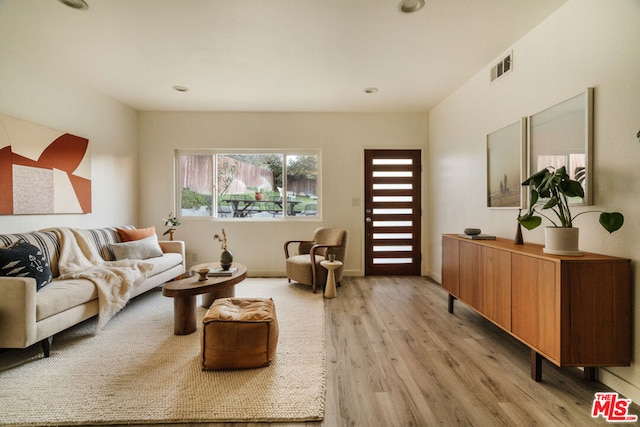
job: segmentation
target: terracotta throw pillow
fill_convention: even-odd
[[[150,226],[150,227],[139,229],[126,229],[116,228],[120,237],[123,242],[127,242],[140,240],[151,236],[156,234],[155,226]]]

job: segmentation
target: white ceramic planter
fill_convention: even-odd
[[[583,252],[579,250],[579,228],[546,227],[545,232],[546,243],[543,251],[546,253],[555,255],[578,256],[583,255]]]

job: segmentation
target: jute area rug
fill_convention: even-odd
[[[323,419],[326,381],[323,297],[321,293],[313,294],[310,288],[295,284],[288,284],[286,279],[263,279],[251,278],[236,286],[236,297],[270,297],[274,299],[280,331],[276,357],[270,366],[257,369],[213,372],[201,370],[199,356],[202,329],[201,320],[207,309],[198,307],[198,331],[186,336],[173,335],[173,299],[162,296],[160,290],[154,290],[135,298],[109,322],[100,334],[94,335],[96,320],[91,319],[54,337],[50,359],[43,359],[39,345],[23,350],[11,350],[0,354],[0,425],[79,425],[145,423],[249,422],[306,421]]]

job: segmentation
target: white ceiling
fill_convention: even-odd
[[[88,11],[74,10],[55,0],[0,0],[0,45],[31,62],[93,88],[139,110],[228,111],[383,111],[426,112],[473,75],[495,60],[519,39],[563,4],[567,0],[426,0],[426,8],[412,15],[398,12],[398,0],[87,0]],[[185,94],[173,91],[174,84],[190,88]],[[364,94],[366,87],[380,88],[376,94]],[[517,51],[513,60],[517,67]]]

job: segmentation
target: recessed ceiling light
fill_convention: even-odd
[[[399,10],[404,13],[410,13],[417,12],[425,6],[425,0],[401,0],[399,4]]]
[[[176,85],[172,87],[174,88],[173,89],[179,92],[186,92],[190,89],[184,86]]]
[[[364,93],[371,94],[378,92],[378,88],[372,87],[368,87],[363,90]]]
[[[62,3],[65,4],[65,5],[78,10],[87,10],[89,7],[87,3],[83,0],[58,0]]]

